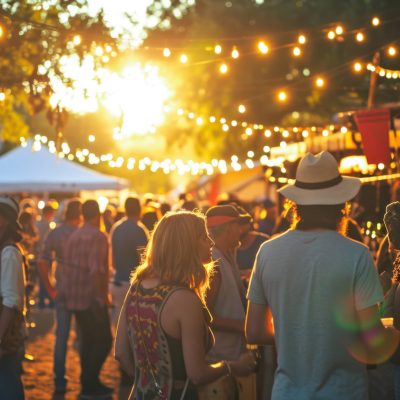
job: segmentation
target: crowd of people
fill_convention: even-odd
[[[354,220],[349,230],[349,203],[357,194],[361,185],[359,179],[341,176],[332,154],[324,152],[317,155],[308,154],[299,163],[295,182],[279,190],[288,201],[283,213],[278,219],[276,203],[266,200],[257,214],[235,199],[223,199],[216,205],[202,208],[192,199],[182,198],[178,205],[155,204],[153,198],[142,201],[133,195],[125,200],[123,217],[108,209],[102,215],[97,200],[70,199],[65,207],[63,220],[54,227],[55,209],[50,203],[43,208],[41,217],[37,218],[31,202],[17,202],[10,196],[0,196],[0,398],[6,400],[24,399],[20,374],[26,334],[24,319],[29,298],[35,296],[37,308],[54,307],[56,321],[53,371],[55,394],[65,394],[68,389],[66,362],[71,322],[75,318],[81,367],[81,399],[110,399],[113,393],[99,378],[103,364],[113,347],[121,369],[121,384],[132,386],[130,399],[360,399],[400,399],[400,362],[396,361],[400,323],[400,293],[397,289],[400,259],[400,202],[390,204],[384,220],[388,233],[378,258],[378,268]],[[382,316],[393,318],[394,326],[385,327],[380,320]]]

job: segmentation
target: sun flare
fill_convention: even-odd
[[[133,135],[142,135],[154,132],[155,128],[164,122],[164,105],[171,95],[170,90],[158,73],[158,68],[152,65],[135,63],[126,67],[121,73],[113,72],[105,68],[96,69],[93,57],[89,55],[80,62],[78,57],[63,57],[61,64],[64,75],[71,80],[72,85],[66,85],[56,77],[50,75],[51,82],[54,92],[50,100],[52,107],[60,106],[73,113],[80,114],[97,112],[102,105],[116,120],[116,126],[114,130],[114,139],[118,140]]]

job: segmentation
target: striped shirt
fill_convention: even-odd
[[[96,302],[101,305],[105,305],[107,301],[108,291],[108,277],[109,273],[108,258],[108,243],[107,236],[103,233],[93,224],[86,222],[82,227],[77,229],[70,237],[67,243],[66,250],[66,271],[68,276],[64,290],[66,297],[67,308],[71,310],[84,310],[88,309]]]

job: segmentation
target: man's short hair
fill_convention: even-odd
[[[83,203],[82,208],[82,212],[83,216],[86,221],[92,220],[94,218],[99,216],[100,215],[100,211],[99,206],[96,200],[88,200]]]
[[[79,218],[82,214],[82,204],[80,200],[78,199],[73,199],[69,200],[66,207],[65,216],[65,220],[68,221],[75,220]]]
[[[128,197],[125,202],[124,208],[125,206],[125,212],[127,216],[135,216],[140,215],[141,211],[141,205],[139,199],[136,197]]]

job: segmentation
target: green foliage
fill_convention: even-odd
[[[49,72],[63,79],[60,67],[60,62],[63,55],[77,54],[81,57],[92,51],[93,45],[115,45],[115,40],[111,38],[109,29],[105,25],[102,14],[91,16],[87,14],[87,2],[82,0],[69,1],[35,0],[2,0],[0,4],[0,23],[3,30],[0,46],[0,86],[8,99],[7,104],[7,119],[17,121],[26,135],[26,127],[22,128],[24,120],[28,115],[35,114],[47,108],[52,89],[49,83]],[[2,129],[1,134],[4,139],[17,140],[23,132],[16,135],[17,129],[5,120],[2,120]],[[73,45],[73,38],[78,35],[80,39],[79,45]]]

